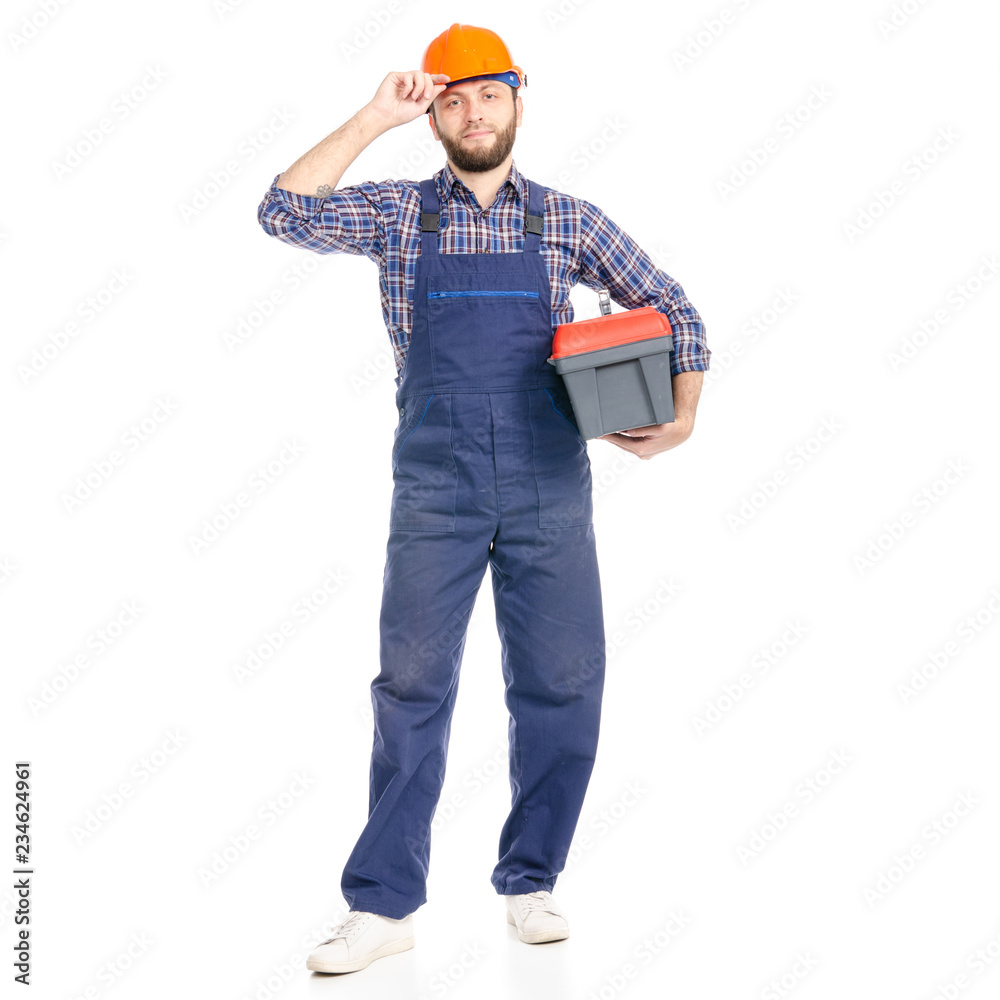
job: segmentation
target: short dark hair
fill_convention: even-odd
[[[508,84],[512,95],[512,103],[516,108],[516,102],[518,94],[517,92],[517,88]],[[435,97],[435,101],[430,104],[429,111],[436,124],[436,111],[434,105],[437,102]],[[444,90],[442,94],[447,93]]]

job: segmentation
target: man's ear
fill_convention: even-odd
[[[433,136],[436,141],[441,141],[437,133],[434,117],[432,113],[428,112],[427,117],[429,121],[431,130]]]
[[[516,99],[516,115],[515,120],[516,126],[520,126],[522,124],[523,106],[522,98],[519,95]]]

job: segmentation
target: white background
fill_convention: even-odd
[[[109,1],[5,7],[1,87],[7,96],[0,251],[4,288],[0,538],[5,794],[12,803],[14,760],[32,761],[32,980],[43,997],[543,996],[548,997],[882,997],[995,996],[1000,986],[998,735],[997,382],[997,9],[983,0],[677,2],[370,3],[343,8],[307,0],[140,4]],[[255,214],[271,179],[368,101],[387,71],[416,68],[428,41],[455,20],[495,28],[529,76],[514,158],[525,175],[597,203],[679,281],[704,318],[713,361],[690,440],[646,463],[603,441],[590,441],[609,653],[601,745],[571,860],[556,889],[574,929],[568,942],[536,948],[519,943],[488,880],[510,798],[502,763],[506,724],[490,585],[484,581],[469,634],[426,904],[416,915],[417,948],[344,978],[306,973],[303,958],[341,913],[340,870],[365,820],[370,729],[368,685],[377,671],[379,606],[391,484],[394,376],[373,264],[361,257],[312,255],[265,236]],[[381,138],[350,167],[341,183],[428,176],[444,162],[423,117]],[[200,553],[191,541],[293,439],[302,450]],[[233,670],[285,620],[295,632],[242,684]],[[13,875],[0,892],[6,979],[13,975]],[[577,318],[598,314],[596,294],[577,288]],[[3,865],[13,870],[13,808],[7,805]],[[324,599],[305,621],[291,610],[315,591]],[[252,318],[252,335],[234,351],[225,340]],[[86,137],[105,117],[112,128],[87,153]],[[97,485],[81,503],[66,503],[88,474]],[[132,450],[121,438],[146,420],[145,439]],[[258,305],[278,291],[283,299],[263,321]],[[103,476],[99,466],[118,448],[125,461]],[[140,95],[124,118],[120,94]]]

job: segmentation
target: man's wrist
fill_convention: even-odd
[[[373,140],[393,128],[393,123],[389,121],[379,112],[373,108],[371,104],[366,104],[354,115],[354,120],[366,145]]]

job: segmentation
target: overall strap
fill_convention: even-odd
[[[439,211],[440,207],[434,180],[433,178],[420,181],[421,199],[421,254],[436,254],[438,250],[438,230],[440,218]]]
[[[420,223],[421,229],[421,254],[429,254],[438,253],[438,232],[440,221],[440,206],[435,184],[432,178],[420,181],[421,201]],[[525,234],[524,253],[539,252],[541,236],[543,232],[545,187],[526,181],[528,192],[528,201],[525,217]]]
[[[526,218],[524,253],[539,252],[540,240],[543,230],[544,202],[545,188],[541,185],[532,183],[526,179],[525,183],[529,194]]]

